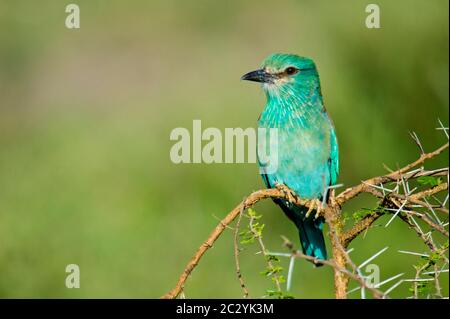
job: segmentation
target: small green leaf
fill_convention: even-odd
[[[364,218],[364,217],[372,212],[372,210],[363,208],[353,213],[352,216],[355,221],[359,221]]]
[[[286,294],[281,291],[271,290],[267,290],[266,292],[267,296],[279,299],[294,299],[294,296],[290,295],[291,294]]]
[[[268,254],[270,255],[266,255],[266,257],[265,257],[267,261],[279,262],[281,260],[276,256],[272,255]]]
[[[442,183],[442,179],[440,178],[435,177],[431,176],[422,176],[417,179],[418,183],[424,185],[437,186]]]

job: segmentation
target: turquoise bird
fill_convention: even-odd
[[[261,69],[247,73],[241,79],[260,83],[266,96],[267,102],[258,122],[258,128],[277,129],[278,137],[275,141],[270,141],[277,151],[278,161],[276,170],[267,171],[258,156],[261,175],[267,187],[272,188],[284,184],[294,191],[300,198],[315,200],[316,204],[328,197],[329,186],[336,183],[339,168],[338,157],[338,144],[333,124],[324,106],[318,72],[314,62],[310,59],[291,54],[272,54],[263,61]],[[328,259],[322,230],[324,221],[323,217],[309,214],[307,207],[297,206],[285,200],[275,199],[275,201],[298,228],[302,249],[305,254],[323,260]],[[258,148],[264,147],[258,143]]]

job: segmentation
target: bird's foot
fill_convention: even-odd
[[[316,212],[314,219],[316,219],[322,215],[323,209],[322,202],[318,199],[314,199],[310,201],[310,205],[308,210],[304,217],[308,218],[313,211],[315,210]]]
[[[294,192],[285,185],[277,182],[275,183],[275,187],[285,195],[289,202],[294,203],[297,196]]]
[[[318,205],[316,209],[316,213],[314,217],[314,220],[318,219],[319,217],[323,215],[325,209],[324,209],[322,201],[318,200],[316,201],[318,201]]]

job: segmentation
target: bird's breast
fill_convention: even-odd
[[[308,125],[288,125],[276,127],[264,126],[264,123],[259,123],[260,127],[277,130],[277,138],[270,140],[270,149],[276,151],[277,162],[278,166],[277,170],[271,173],[269,177],[271,183],[277,182],[286,184],[300,195],[306,198],[311,198],[320,197],[323,192],[325,187],[330,183],[329,161],[331,148],[330,142],[331,124],[326,118],[318,119],[308,122]],[[258,141],[258,152],[264,148],[268,148],[265,144]]]

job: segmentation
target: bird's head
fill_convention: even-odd
[[[311,59],[292,54],[282,54],[278,53],[268,56],[263,62],[260,69],[248,73],[242,76],[241,79],[261,83],[264,90],[269,96],[274,96],[300,94],[304,91],[318,86],[319,82],[318,75],[315,64]]]

